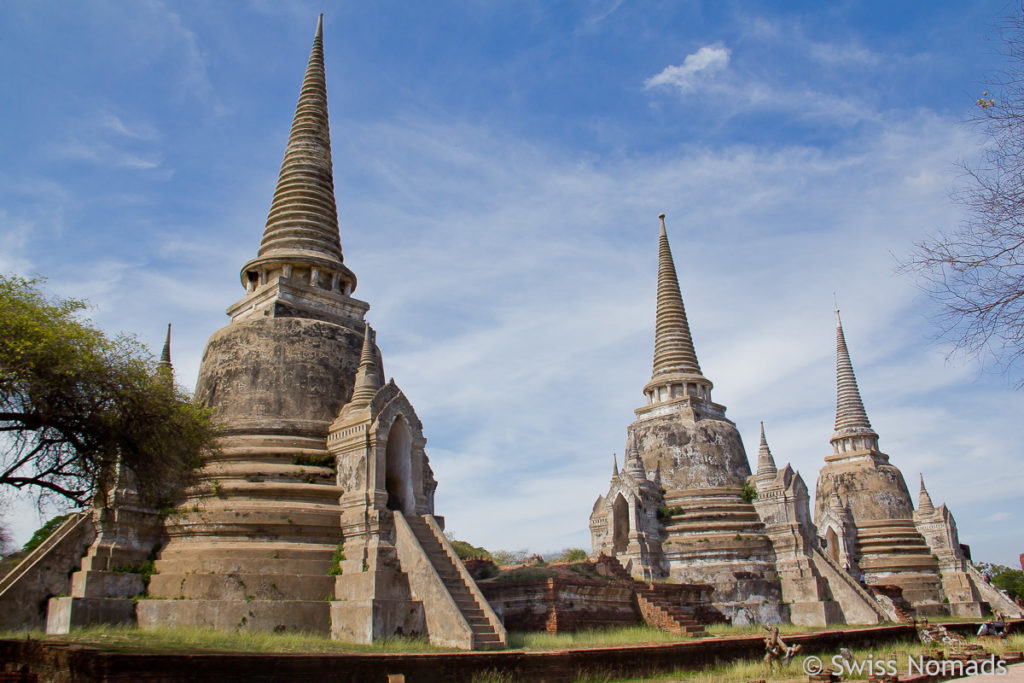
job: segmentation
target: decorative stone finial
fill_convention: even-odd
[[[257,258],[246,264],[242,270],[243,285],[258,280],[263,285],[262,271],[280,268],[285,278],[290,277],[293,267],[308,268],[311,286],[339,290],[348,295],[355,289],[355,276],[343,263],[337,208],[334,191],[323,48],[323,14],[320,15],[289,138]]]
[[[157,372],[168,381],[168,383],[173,384],[173,366],[171,362],[171,323],[168,323],[165,341],[162,350],[160,359],[157,365]]]
[[[831,440],[838,451],[866,449],[877,449],[877,434],[873,430],[867,416],[860,394],[846,342],[838,309],[836,309],[837,361],[836,369],[837,383],[837,395],[835,429]]]
[[[923,473],[920,476],[920,488],[918,510],[919,512],[927,514],[934,512],[934,505],[926,488],[923,478]]]
[[[617,477],[619,473],[619,471],[617,461],[617,457],[615,453],[613,453],[613,477]]]
[[[374,338],[375,334],[368,323],[364,323],[364,338],[361,353],[360,362],[355,381],[352,398],[349,404],[352,408],[359,408],[367,406],[382,386],[383,382],[376,360]]]
[[[646,471],[638,450],[635,443],[631,440],[627,453],[625,467],[625,471],[630,474],[641,480],[646,479]]]
[[[760,424],[760,442],[758,456],[758,463],[756,473],[758,479],[774,477],[777,473],[777,468],[767,442],[765,434],[763,420]]]

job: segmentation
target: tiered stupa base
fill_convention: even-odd
[[[788,610],[783,606],[779,579],[775,566],[776,560],[772,545],[752,504],[744,500],[738,486],[672,491],[666,495],[666,506],[682,508],[682,512],[666,521],[663,551],[670,579],[684,583],[708,584],[714,586],[711,598],[714,607],[734,624],[775,623],[788,621]]]
[[[325,438],[252,434],[223,437],[221,450],[204,468],[199,486],[168,521],[169,541],[155,564],[157,572],[150,580],[147,600],[138,602],[139,625],[144,628],[168,626],[203,626],[215,629],[330,632],[330,604],[334,591],[333,560],[341,538],[339,496],[333,468],[323,465],[334,460],[325,447]]]
[[[858,551],[860,555],[859,566],[869,584],[899,586],[902,590],[904,599],[911,603],[921,616],[945,615],[949,613],[949,608],[943,601],[942,583],[938,573],[938,563],[931,550],[911,519],[890,519],[877,521],[863,521],[858,524]]]

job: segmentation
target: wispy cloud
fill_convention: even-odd
[[[146,122],[137,122],[127,123],[123,117],[107,110],[99,110],[96,116],[99,126],[121,136],[139,140],[154,140],[157,136],[157,132],[154,126]]]
[[[672,87],[685,94],[693,91],[713,74],[723,70],[728,66],[730,59],[730,50],[720,44],[706,45],[685,58],[682,64],[667,66],[659,73],[645,80],[644,85],[647,90],[659,87]]]

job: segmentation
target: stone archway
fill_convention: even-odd
[[[401,511],[405,514],[413,514],[415,510],[415,501],[412,483],[412,434],[404,417],[399,417],[394,422],[387,437],[385,472],[385,486],[388,496],[386,505],[388,509]]]
[[[835,562],[840,563],[841,559],[840,554],[840,540],[833,527],[829,526],[826,531],[825,537],[826,545],[826,550]]]
[[[628,540],[630,527],[629,514],[629,504],[621,493],[616,496],[612,507],[613,553],[617,555],[626,551],[628,544]]]

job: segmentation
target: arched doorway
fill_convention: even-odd
[[[386,450],[385,485],[388,496],[386,505],[388,509],[401,511],[406,514],[411,514],[415,512],[415,508],[412,483],[412,453],[411,446],[412,440],[410,430],[404,418],[398,417],[392,426],[388,436]]]
[[[840,555],[839,538],[832,526],[827,528],[825,537],[826,541],[826,548],[833,560],[839,563],[840,561]]]
[[[621,493],[617,495],[612,507],[613,535],[613,553],[618,554],[623,552],[627,549],[630,524],[629,521],[629,508],[628,503]]]

